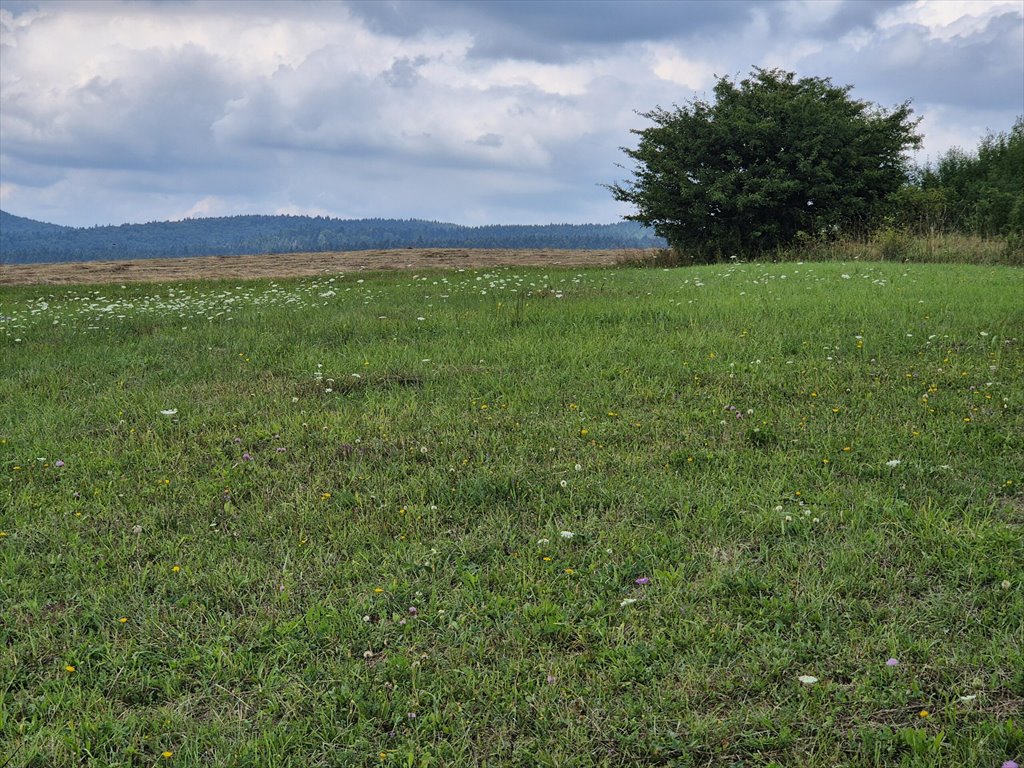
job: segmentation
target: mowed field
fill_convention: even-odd
[[[1024,755],[1024,286],[1021,270],[1003,267],[877,263],[739,264],[671,270],[548,266],[357,273],[271,280],[0,287],[0,766],[1001,766]]]
[[[336,274],[343,272],[419,269],[488,268],[503,266],[601,266],[654,253],[640,250],[478,249],[409,249],[384,250],[177,258],[6,265],[0,273],[0,285],[75,284],[304,277]]]

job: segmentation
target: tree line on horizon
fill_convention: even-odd
[[[648,228],[636,223],[464,226],[434,221],[383,219],[344,220],[321,216],[251,215],[78,228],[41,223],[0,211],[0,263],[30,263],[194,256],[290,253],[412,248],[631,249],[663,247],[665,242]]]

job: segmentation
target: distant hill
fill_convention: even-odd
[[[70,231],[72,228],[59,225],[46,223],[27,218],[16,216],[0,209],[0,236],[48,236],[63,232]]]
[[[81,228],[67,227],[39,222],[0,211],[0,263],[34,263],[144,258],[366,250],[390,248],[528,248],[607,249],[662,247],[665,243],[650,230],[634,222],[604,224],[496,225],[471,227],[433,221],[385,219],[344,220],[326,217],[253,215]]]

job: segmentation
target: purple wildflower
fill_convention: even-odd
[[[278,447],[274,450],[278,453],[282,453],[286,452],[286,448],[282,447]]]
[[[416,616],[418,613],[418,609],[414,606],[410,606],[408,610],[408,613],[413,616]]]
[[[1007,760],[1002,764],[1001,768],[1019,768],[1018,763],[1012,760]]]
[[[242,439],[240,437],[236,437],[235,439],[234,437],[234,442],[236,445],[242,443]]]
[[[65,466],[65,462],[61,460],[58,460],[54,462],[54,466],[59,468]]]
[[[242,461],[252,461],[252,457],[248,452],[244,452],[242,455]]]
[[[643,576],[636,579],[635,582],[638,585],[646,585],[650,583],[650,577]]]
[[[899,660],[895,658],[889,658],[886,662],[886,666],[892,667],[897,666],[900,664]]]

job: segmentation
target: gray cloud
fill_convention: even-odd
[[[972,147],[986,128],[1006,129],[1024,106],[1024,14],[1012,4],[1001,14],[982,9],[953,29],[910,2],[577,2],[202,2],[0,2],[0,206],[22,215],[75,224],[256,212],[306,211],[344,216],[424,217],[471,223],[614,220],[627,211],[599,185],[623,177],[621,145],[633,142],[629,130],[646,125],[634,112],[683,102],[710,91],[714,73],[744,77],[753,65],[778,66],[855,85],[854,95],[890,106],[910,98],[925,117],[926,153],[933,156],[954,143]]]
[[[809,59],[807,65],[824,72],[835,73],[837,80],[856,83],[859,88],[872,93],[883,94],[889,103],[911,98],[918,104],[955,105],[965,108],[989,109],[998,108],[1017,113],[1024,111],[1024,26],[1018,13],[1004,13],[989,20],[985,26],[972,34],[956,35],[948,39],[932,38],[925,26],[903,25],[876,36],[865,46],[856,51],[842,48],[833,48]]]

